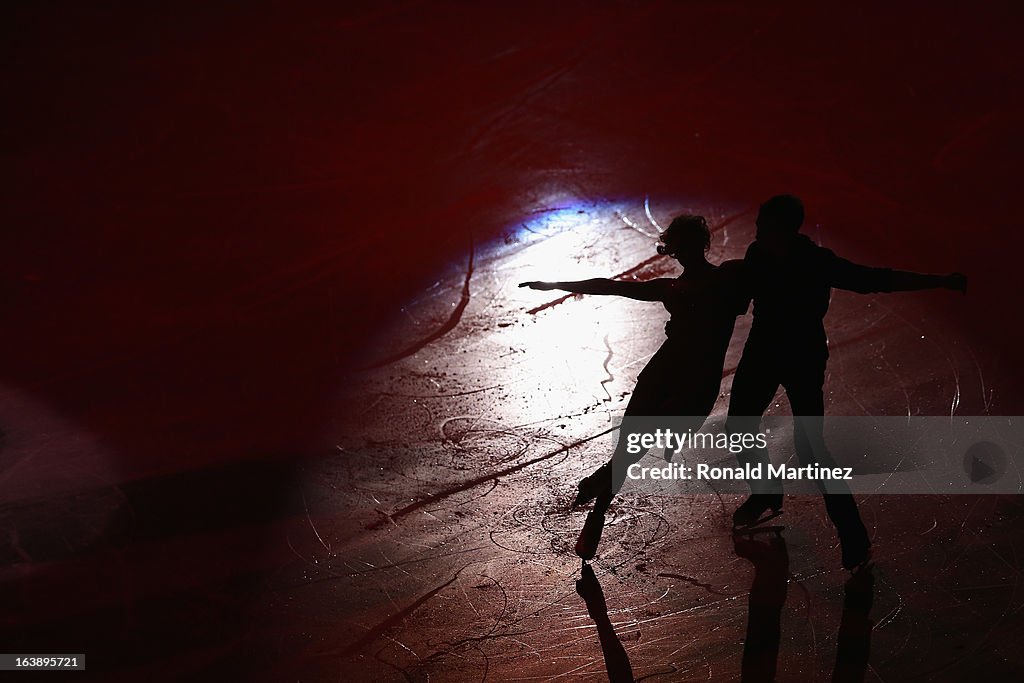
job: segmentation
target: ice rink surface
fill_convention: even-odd
[[[661,343],[666,312],[659,304],[518,289],[519,281],[545,278],[576,279],[631,271],[639,279],[678,272],[668,257],[652,257],[658,216],[700,211],[713,219],[713,261],[739,257],[752,236],[751,217],[733,207],[637,200],[613,205],[557,208],[532,218],[499,242],[475,247],[424,296],[410,303],[342,393],[334,425],[338,453],[309,468],[303,486],[312,513],[288,533],[296,558],[282,575],[277,617],[293,617],[295,631],[315,633],[331,622],[329,632],[304,644],[299,662],[317,672],[331,660],[369,680],[602,680],[617,646],[636,679],[693,680],[771,680],[771,666],[783,680],[903,680],[961,680],[982,664],[995,678],[1017,672],[1021,598],[1017,590],[1020,501],[998,496],[867,496],[860,503],[873,540],[876,566],[844,592],[850,574],[840,568],[837,540],[818,496],[791,496],[786,505],[780,542],[770,532],[735,541],[729,531],[738,496],[634,490],[614,504],[594,568],[613,638],[602,647],[600,624],[575,589],[581,566],[571,549],[586,513],[567,509],[578,480],[610,455],[613,427],[646,360]],[[874,295],[836,294],[828,320],[832,353],[827,385],[831,415],[987,414],[992,390],[969,343],[935,313],[953,294]],[[742,319],[727,360],[726,379],[733,373],[750,318]],[[459,324],[418,351],[420,340],[434,336],[455,315]],[[780,631],[777,651],[763,642],[774,623]],[[726,380],[716,414],[724,412],[729,390]],[[789,409],[781,393],[770,413]]]
[[[681,211],[705,214],[713,230],[712,262],[743,256],[760,200],[784,191],[805,199],[808,236],[856,262],[970,277],[967,297],[944,291],[868,296],[836,291],[826,323],[831,353],[825,393],[833,415],[1020,415],[1024,402],[1020,368],[1022,71],[1016,4],[858,9],[806,3],[403,3],[318,7],[289,5],[141,7],[25,4],[11,10],[0,55],[5,86],[2,280],[5,330],[0,365],[0,632],[5,652],[85,652],[89,680],[446,681],[581,680],[1016,680],[1023,673],[1020,496],[864,496],[859,503],[874,544],[875,567],[850,581],[819,497],[788,497],[781,532],[733,540],[729,522],[739,497],[638,488],[615,501],[591,575],[571,552],[586,512],[568,510],[576,482],[610,454],[613,426],[640,371],[664,338],[665,310],[658,304],[518,289],[521,280],[673,276],[679,267],[654,252],[658,231]],[[739,319],[715,415],[722,415],[750,316]],[[769,414],[789,410],[781,393]]]

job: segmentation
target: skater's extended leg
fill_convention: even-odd
[[[620,431],[615,452],[609,460],[591,474],[584,478],[578,485],[577,496],[572,506],[584,505],[595,500],[595,509],[602,513],[606,511],[616,493],[620,490],[625,478],[625,474],[630,465],[642,459],[647,453],[646,448],[636,453],[628,453],[629,435],[628,431]]]
[[[610,505],[614,496],[622,486],[628,467],[643,458],[648,452],[644,449],[637,453],[630,453],[628,448],[631,429],[637,425],[630,419],[646,413],[653,404],[642,391],[634,392],[634,399],[639,395],[639,400],[630,400],[619,434],[616,449],[611,459],[579,483],[577,496],[574,505],[582,505],[594,499],[594,507],[588,514],[583,528],[577,540],[575,547],[575,553],[585,561],[591,560],[596,554],[603,530],[605,513]],[[639,414],[632,411],[644,411]]]
[[[639,377],[634,392],[625,409],[615,451],[609,461],[579,483],[577,497],[573,503],[574,507],[597,500],[597,505],[606,509],[624,482],[629,466],[640,461],[648,452],[645,448],[631,454],[628,449],[631,434],[640,435],[648,425],[637,424],[638,418],[655,417],[671,417],[678,431],[699,430],[715,405],[720,388],[721,372],[688,376],[688,383],[680,386],[674,375],[666,376],[655,363],[651,363]]]
[[[637,415],[628,414],[624,416],[616,449],[611,459],[580,483],[580,492],[576,501],[589,496],[582,504],[587,502],[591,499],[595,500],[595,508],[603,512],[610,504],[615,494],[619,492],[625,482],[630,466],[642,460],[648,453],[648,449],[640,449],[636,452],[629,452],[630,435],[638,436],[646,432],[637,421]],[[682,416],[665,414],[673,418],[672,425],[678,432],[698,431],[706,420],[706,415],[700,414]],[[686,407],[687,411],[710,410],[705,407],[691,405]]]
[[[716,375],[712,381],[697,384],[689,391],[669,393],[656,382],[638,382],[638,389],[627,406],[614,455],[594,473],[580,482],[577,503],[595,500],[594,507],[588,515],[575,547],[576,554],[587,561],[594,557],[602,535],[605,513],[625,481],[630,465],[640,461],[647,453],[646,448],[634,453],[629,453],[630,434],[642,434],[644,425],[637,423],[639,417],[672,417],[672,427],[680,431],[699,430],[713,407],[718,395],[720,376]]]
[[[823,431],[824,427],[824,410],[823,387],[825,363],[825,359],[786,379],[785,386],[794,416],[794,444],[801,465],[819,465],[826,468],[833,468],[837,466],[825,443]],[[844,479],[829,480],[819,479],[815,481],[823,496],[827,513],[837,530],[842,548],[842,563],[845,568],[852,569],[868,561],[870,554],[870,539],[861,519],[856,503]]]
[[[762,353],[748,345],[738,367],[733,383],[726,428],[729,433],[754,434],[759,433],[761,417],[774,397],[779,385],[773,363]],[[733,518],[734,526],[740,528],[756,524],[763,514],[770,509],[776,511],[782,508],[782,485],[779,479],[748,480],[753,494],[735,512]],[[751,448],[736,455],[740,465],[761,465],[761,470],[767,476],[769,459],[766,448]]]
[[[576,497],[572,504],[573,507],[584,505],[600,497],[605,509],[617,489],[613,484],[613,463],[618,463],[626,467],[646,455],[646,451],[634,455],[627,452],[628,435],[620,428],[616,448],[612,457],[603,465],[579,482]],[[632,416],[656,415],[659,407],[658,397],[661,389],[659,385],[642,372],[625,410],[624,423],[628,425],[626,418]]]

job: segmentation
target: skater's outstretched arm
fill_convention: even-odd
[[[826,263],[830,284],[834,287],[861,293],[911,291],[943,288],[958,291],[966,295],[967,279],[963,274],[955,273],[946,275],[926,274],[882,268],[877,268],[860,265],[841,258],[829,252],[830,256]]]
[[[665,301],[676,281],[668,278],[659,278],[642,282],[635,282],[614,280],[603,278],[595,278],[590,280],[558,282],[533,281],[520,283],[518,287],[526,287],[540,291],[561,290],[578,294],[609,295],[620,296],[643,301]]]

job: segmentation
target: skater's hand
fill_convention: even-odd
[[[556,288],[553,283],[540,281],[532,281],[528,282],[523,282],[518,285],[521,288],[526,287],[534,290],[549,291]]]
[[[960,273],[953,273],[946,276],[945,288],[966,294],[967,290],[967,279],[965,275]]]

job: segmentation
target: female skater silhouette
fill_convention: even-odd
[[[667,339],[639,375],[624,416],[678,416],[691,418],[689,427],[697,431],[712,410],[719,394],[725,356],[737,316],[746,312],[750,299],[745,282],[743,261],[725,261],[717,266],[708,261],[706,255],[710,247],[710,231],[704,216],[683,215],[676,218],[660,236],[659,253],[672,256],[683,266],[684,272],[676,278],[659,278],[642,282],[619,281],[602,278],[570,282],[523,282],[519,286],[539,290],[561,290],[581,294],[616,295],[643,301],[661,302],[672,316],[666,325]],[[580,482],[573,507],[596,500],[576,547],[576,551],[586,562],[596,553],[606,512],[616,491],[620,488],[629,465],[640,460],[647,453],[630,454],[626,452],[627,435],[620,433],[616,451],[610,460]]]

